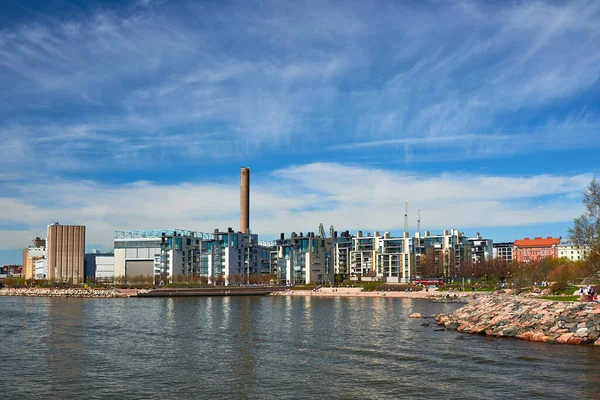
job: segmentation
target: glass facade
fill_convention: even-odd
[[[119,240],[114,242],[114,248],[161,248],[161,240],[159,239],[157,240],[145,240],[141,241],[129,240],[123,241]]]

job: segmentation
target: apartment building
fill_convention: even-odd
[[[496,259],[501,260],[507,263],[511,263],[513,260],[513,248],[514,242],[501,242],[499,243],[493,243],[493,258]]]
[[[415,250],[418,262],[416,266],[416,275],[422,278],[439,277],[437,278],[451,279],[460,276],[460,268],[462,263],[472,257],[468,238],[461,232],[453,228],[451,231],[445,230],[439,235],[433,235],[427,230],[423,237],[418,237],[419,241],[419,245]]]
[[[382,238],[378,240],[377,253],[377,276],[383,278],[384,281],[391,283],[409,283],[415,276],[415,270],[416,256],[413,245],[415,238],[409,237],[409,233],[405,232],[402,238],[395,237],[391,237],[389,232],[385,232]]]
[[[484,262],[489,261],[493,258],[493,240],[489,239],[484,239],[478,231],[475,237],[469,238],[468,239],[471,251],[471,258],[473,263],[480,263]]]
[[[539,261],[545,258],[558,258],[558,247],[561,239],[550,237],[545,238],[539,237],[533,238],[535,239],[525,238],[521,240],[516,240],[513,244],[513,259],[517,262],[524,262],[526,263]]]
[[[571,261],[578,261],[585,260],[590,253],[590,249],[589,246],[579,245],[570,240],[561,239],[558,245],[557,256],[560,258],[566,258]]]
[[[276,250],[271,253],[274,259],[271,263],[273,267],[272,272],[277,278],[279,282],[292,285],[297,284],[321,284],[333,282],[334,278],[334,257],[335,237],[326,238],[315,236],[313,232],[308,232],[305,236],[301,231],[299,235],[292,231],[290,238],[285,238],[283,232],[275,244]]]
[[[352,249],[353,239],[350,235],[348,231],[341,233],[340,238],[334,233],[334,273],[339,276],[340,280],[342,280],[348,276],[350,272],[350,253]]]
[[[378,253],[381,246],[380,239],[382,238],[377,230],[372,236],[370,232],[365,236],[363,236],[363,231],[358,231],[356,237],[352,237],[352,248],[350,252],[350,275],[358,277],[376,277],[379,271],[378,260]]]

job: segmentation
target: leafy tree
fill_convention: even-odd
[[[585,205],[585,213],[574,219],[574,223],[573,227],[569,229],[569,237],[575,244],[585,246],[589,248],[593,254],[600,257],[600,184],[594,177],[584,194],[583,204]]]

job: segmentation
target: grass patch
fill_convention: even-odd
[[[464,292],[492,292],[501,289],[491,286],[480,286],[474,287],[470,285],[465,284],[464,288]],[[455,291],[462,291],[462,285],[445,285],[439,287],[437,290],[443,292],[452,290]]]

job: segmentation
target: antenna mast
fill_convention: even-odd
[[[420,236],[421,218],[421,209],[418,209],[417,229],[418,234],[419,233],[417,241],[417,246],[420,247]]]
[[[405,207],[404,224],[404,232],[407,232],[408,230],[408,202],[405,202]]]

